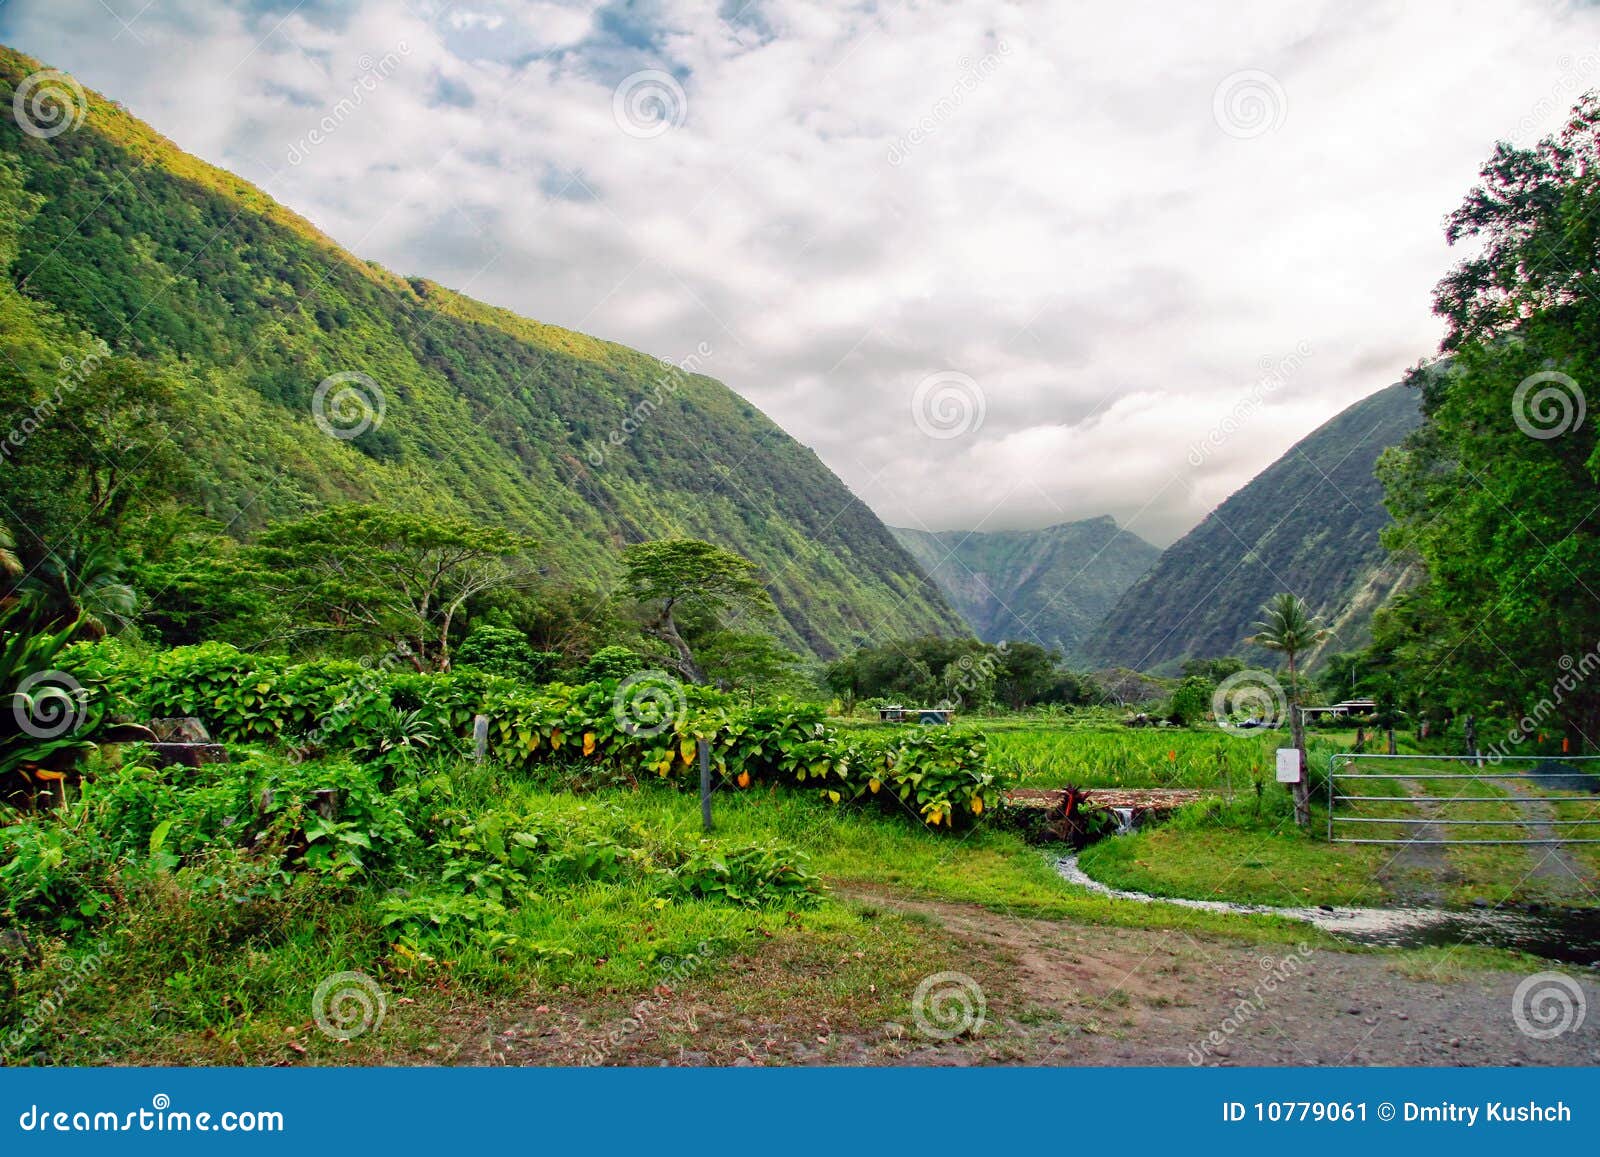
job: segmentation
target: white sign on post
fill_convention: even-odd
[[[1298,783],[1301,779],[1301,769],[1300,754],[1297,748],[1277,748],[1276,757],[1276,781],[1282,783]]]

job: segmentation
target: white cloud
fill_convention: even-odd
[[[1017,527],[1111,512],[1156,543],[1168,542],[1324,418],[1390,382],[1438,341],[1429,290],[1452,261],[1439,229],[1499,135],[1527,139],[1554,126],[1579,92],[1600,82],[1600,12],[1554,0],[1445,0],[1386,7],[1264,1],[1150,6],[754,3],[731,25],[687,1],[595,11],[592,6],[373,2],[336,10],[159,3],[123,27],[95,0],[13,3],[0,16],[4,38],[118,99],[187,149],[256,181],[359,254],[534,316],[677,358],[705,340],[717,351],[707,367],[809,444],[889,521],[916,525]],[[982,428],[959,439],[928,439],[909,410],[918,381],[942,369],[969,374],[986,393]],[[648,140],[624,134],[613,119],[612,88],[646,67],[671,72],[688,100],[683,125]],[[1268,73],[1283,96],[1270,132],[1229,135],[1213,117],[1218,83],[1248,69]],[[1235,434],[1194,467],[1188,449],[1246,398],[1262,369],[1304,344],[1311,352]],[[405,44],[399,67],[297,165],[288,152],[359,81],[364,64]]]

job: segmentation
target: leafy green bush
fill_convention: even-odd
[[[852,748],[852,764],[857,777],[866,776],[865,789],[889,810],[906,810],[932,827],[967,828],[1002,800],[1003,786],[987,766],[987,745],[983,735],[937,728],[905,728],[875,735],[870,733]]]
[[[579,672],[580,682],[593,682],[605,680],[622,680],[643,670],[645,666],[645,660],[631,649],[620,646],[607,646],[596,651]]]
[[[755,843],[732,848],[720,848],[703,839],[673,874],[674,880],[686,895],[703,899],[719,899],[745,907],[786,906],[792,907],[811,906],[821,897],[821,881],[810,869],[803,856],[792,849],[769,843]]]
[[[571,686],[553,684],[536,690],[516,680],[469,668],[450,674],[422,674],[331,659],[292,665],[281,659],[248,655],[224,644],[203,644],[140,658],[122,649],[77,648],[74,660],[148,715],[197,715],[219,740],[235,743],[277,739],[312,757],[342,752],[390,777],[404,774],[431,753],[446,753],[469,736],[474,714],[490,717],[489,755],[502,765],[534,771],[557,768],[608,768],[627,776],[647,775],[689,787],[696,783],[698,747],[706,742],[719,781],[742,790],[763,784],[814,789],[836,805],[876,797],[934,827],[965,828],[1000,801],[1003,786],[989,766],[982,734],[920,727],[839,735],[819,706],[781,700],[750,706],[709,688],[683,685],[658,672]]]
[[[461,642],[454,655],[457,667],[471,667],[531,684],[543,684],[554,679],[563,658],[558,652],[536,651],[522,632],[511,628],[479,625]]]

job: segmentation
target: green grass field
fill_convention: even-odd
[[[909,918],[873,910],[879,894],[981,905],[1006,916],[1182,930],[1273,943],[1328,942],[1289,920],[1215,914],[1110,901],[1067,884],[1055,874],[1049,855],[989,821],[964,834],[938,833],[878,811],[835,806],[794,791],[718,792],[713,843],[719,848],[771,840],[802,851],[829,889],[812,908],[740,907],[710,899],[670,898],[637,882],[581,882],[521,894],[492,922],[450,922],[418,942],[385,922],[385,904],[427,885],[396,871],[339,880],[298,876],[278,895],[243,895],[225,874],[238,865],[201,856],[179,867],[113,866],[106,885],[116,901],[97,926],[68,935],[30,926],[25,958],[9,957],[10,1006],[17,1013],[47,1001],[63,1006],[48,1035],[32,1036],[12,1061],[43,1057],[54,1063],[93,1063],[133,1057],[148,1063],[264,1063],[293,1040],[315,1059],[377,1059],[306,1030],[311,987],[331,972],[354,971],[373,976],[394,999],[426,1004],[442,1016],[454,1007],[547,993],[585,999],[650,990],[676,962],[693,957],[714,975],[724,962],[779,940],[810,962],[806,985],[822,984],[841,1003],[860,1002],[889,1019],[906,1009],[882,1007],[885,992],[908,993],[918,978],[946,967]],[[698,800],[669,786],[612,787],[580,794],[500,769],[460,763],[451,770],[453,805],[474,814],[517,815],[523,824],[617,832],[622,825],[653,842],[700,840]],[[433,1047],[423,1035],[409,1042],[389,1035],[387,1049]],[[93,983],[62,984],[88,974]]]
[[[113,910],[73,935],[29,927],[24,957],[8,964],[12,1010],[59,1004],[50,1033],[31,1037],[15,1062],[268,1063],[288,1048],[316,1061],[375,1062],[440,1055],[442,1024],[504,1001],[604,1001],[650,991],[689,959],[698,978],[742,986],[757,952],[776,951],[788,970],[746,993],[748,1000],[801,1008],[816,1002],[869,1019],[895,1019],[916,980],[950,965],[914,915],[892,910],[891,898],[979,905],[1004,918],[1174,930],[1265,943],[1335,943],[1301,923],[1108,900],[1064,883],[1052,868],[1053,849],[1032,848],[991,815],[968,833],[937,832],[880,811],[829,805],[808,792],[758,790],[717,794],[713,850],[771,841],[800,851],[828,887],[815,907],[748,907],[672,894],[633,879],[584,880],[519,894],[495,920],[447,922],[423,939],[400,935],[385,913],[427,882],[396,869],[344,879],[298,875],[278,895],[242,895],[227,874],[239,864],[202,855],[169,869],[137,856],[107,867]],[[1279,736],[1172,730],[1126,733],[1036,724],[996,729],[990,742],[1026,786],[1194,786],[1216,791],[1166,824],[1094,844],[1081,857],[1086,871],[1108,884],[1158,894],[1285,905],[1386,903],[1395,900],[1392,848],[1328,844],[1320,804],[1310,833],[1294,828],[1288,792],[1262,773]],[[471,815],[515,815],[522,826],[609,833],[631,846],[699,843],[698,800],[665,784],[599,786],[540,780],[492,766],[457,764],[448,769],[451,805]],[[376,1045],[344,1047],[307,1027],[309,989],[337,970],[366,973],[397,1001],[419,1005]],[[1523,871],[1526,849],[1469,850],[1448,857],[1450,899],[1479,899]],[[1486,789],[1461,807],[1486,820],[1509,805]],[[1319,749],[1336,751],[1349,737],[1318,735]],[[1371,781],[1370,794],[1400,794],[1391,781]],[[1404,815],[1410,804],[1382,804],[1378,815]],[[1594,800],[1576,798],[1562,809],[1595,808]]]

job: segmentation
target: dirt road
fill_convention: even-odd
[[[883,1019],[875,1006],[833,1000],[828,977],[871,961],[867,950],[825,962],[780,939],[723,964],[712,977],[643,998],[561,999],[460,1010],[441,1025],[442,1042],[398,1063],[558,1064],[1267,1065],[1600,1065],[1600,981],[1591,970],[1566,969],[1570,1021],[1581,1004],[1587,1012],[1580,1027],[1541,1041],[1519,1029],[1512,1002],[1522,974],[1443,968],[1450,978],[1432,977],[1418,960],[1279,945],[1261,946],[1176,932],[1014,918],[975,906],[898,899],[886,893],[857,891],[853,899],[917,922],[937,943],[951,975],[933,985],[925,1018]],[[906,1009],[906,993],[883,993],[885,1008]]]

